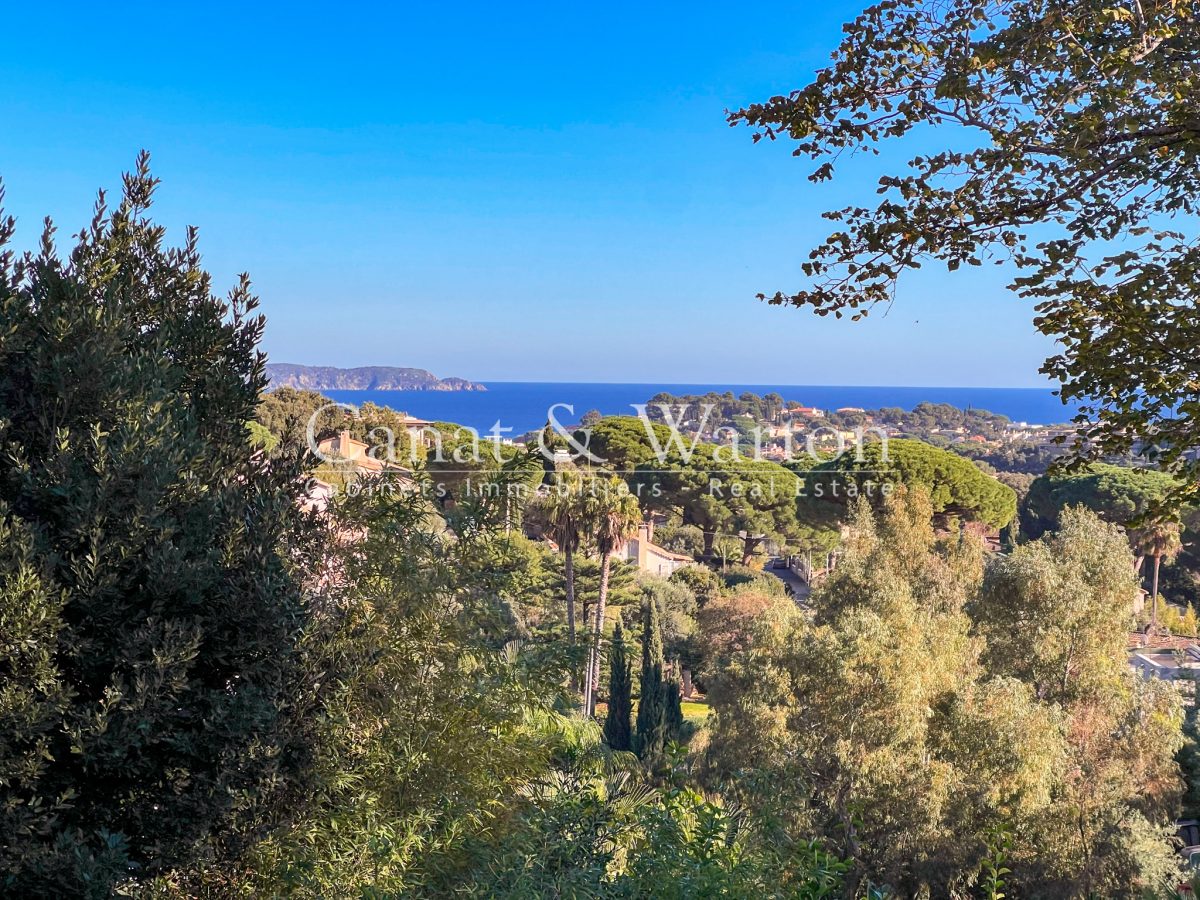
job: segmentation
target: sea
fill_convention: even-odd
[[[499,424],[501,435],[516,437],[545,425],[553,406],[555,420],[565,425],[577,423],[586,412],[594,409],[605,415],[634,415],[633,405],[645,403],[661,391],[677,395],[732,391],[735,396],[748,391],[760,395],[776,391],[789,402],[829,410],[845,407],[875,408],[898,407],[909,410],[921,402],[945,403],[956,407],[988,410],[1028,424],[1056,424],[1070,421],[1077,408],[1063,403],[1051,388],[924,387],[744,384],[584,383],[558,382],[483,382],[486,391],[322,391],[336,401],[357,405],[369,401],[424,420],[452,422],[468,426],[485,435]]]

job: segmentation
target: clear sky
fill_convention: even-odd
[[[64,237],[86,223],[97,187],[116,188],[140,148],[149,149],[162,184],[155,213],[180,239],[185,223],[199,226],[206,263],[223,291],[238,271],[250,271],[268,318],[265,346],[274,361],[337,365],[407,365],[479,380],[514,380],[1040,386],[1037,367],[1053,346],[1034,332],[1029,305],[1005,290],[1005,271],[925,272],[905,283],[888,316],[864,323],[838,322],[758,303],[755,292],[799,288],[801,258],[825,233],[824,208],[872,200],[879,162],[854,163],[833,186],[812,186],[786,145],[751,144],[749,131],[726,126],[723,111],[801,86],[837,43],[841,22],[861,8],[854,2],[649,3],[491,3],[357,4],[13,4],[4,10],[4,51],[0,56],[0,169],[21,247],[35,246],[43,215],[53,215]],[[901,145],[882,159],[894,165],[917,152]]]

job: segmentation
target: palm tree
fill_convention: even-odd
[[[547,495],[543,505],[547,522],[546,535],[556,543],[564,555],[564,571],[566,596],[568,637],[573,646],[576,641],[576,619],[574,554],[580,547],[584,522],[587,512],[581,479],[574,472],[560,472],[556,483]]]
[[[1157,522],[1138,529],[1134,535],[1135,548],[1139,556],[1150,557],[1153,561],[1151,600],[1152,604],[1151,631],[1157,626],[1157,615],[1160,569],[1161,563],[1164,558],[1169,562],[1182,550],[1181,539],[1181,525],[1176,522]]]
[[[742,552],[742,545],[734,537],[720,536],[714,540],[710,557],[720,560],[722,572],[727,571],[730,559],[737,559]]]
[[[587,524],[587,530],[601,560],[599,590],[592,630],[584,694],[585,715],[594,715],[600,668],[600,649],[612,556],[622,548],[629,539],[635,535],[642,518],[637,499],[620,479],[614,477],[594,483],[589,493],[591,501]]]

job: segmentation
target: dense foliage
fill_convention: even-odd
[[[985,410],[971,408],[963,409],[944,403],[922,402],[907,410],[897,407],[884,407],[876,409],[844,408],[833,410],[820,410],[805,406],[796,400],[786,401],[776,392],[761,396],[747,391],[735,397],[733,392],[677,395],[662,392],[653,396],[646,405],[645,417],[657,425],[669,420],[686,431],[700,429],[709,432],[722,426],[738,426],[742,421],[754,426],[780,422],[785,419],[814,428],[822,426],[851,429],[861,426],[886,427],[904,435],[928,440],[940,432],[962,431],[991,438],[1002,436],[1009,421],[1008,417]],[[631,417],[618,417],[633,424],[640,421]]]
[[[1159,505],[1180,486],[1176,479],[1159,471],[1102,464],[1093,464],[1083,471],[1043,475],[1032,482],[1021,511],[1023,530],[1033,538],[1057,527],[1062,510],[1071,506],[1085,506],[1107,521],[1126,526],[1135,526],[1159,510]]]
[[[589,452],[602,466],[621,474],[627,474],[638,465],[652,461],[655,457],[655,441],[659,447],[669,447],[670,437],[669,429],[657,423],[648,423],[640,418],[628,416],[613,416],[598,419],[575,435],[577,442]]]
[[[639,756],[651,763],[657,762],[662,756],[666,743],[666,693],[664,685],[664,659],[657,604],[650,602],[645,604],[641,645],[641,676],[635,738],[634,744]]]
[[[632,719],[632,667],[629,659],[622,622],[618,618],[610,644],[610,676],[603,735],[606,743],[613,750],[628,751],[633,749]]]
[[[989,563],[969,540],[934,538],[927,498],[899,492],[876,517],[860,506],[842,562],[812,601],[817,614],[811,623],[790,603],[742,602],[722,614],[722,631],[713,633],[718,667],[709,680],[717,721],[706,753],[712,778],[757,808],[771,810],[786,834],[819,834],[851,860],[850,884],[885,884],[902,896],[963,895],[982,877],[1003,834],[1009,885],[1022,897],[1137,896],[1140,889],[1165,887],[1174,870],[1168,827],[1179,789],[1173,753],[1180,744],[1180,703],[1169,684],[1136,680],[1125,662],[1124,642],[1135,586],[1124,536],[1084,512],[1067,515],[1060,535]]]
[[[702,556],[711,558],[718,533],[735,536],[740,540],[742,563],[748,563],[761,543],[767,540],[783,542],[797,531],[796,499],[799,494],[799,482],[795,473],[777,463],[735,456],[727,449],[704,443],[697,443],[685,452],[676,449],[665,457],[665,462],[653,461],[638,466],[629,477],[633,489],[650,511],[681,518],[682,523],[697,527],[702,535]]]
[[[835,459],[814,467],[805,477],[805,495],[812,501],[846,505],[859,496],[870,496],[874,487],[874,500],[882,497],[881,485],[902,485],[923,490],[931,500],[934,514],[943,520],[955,518],[978,522],[993,528],[1002,528],[1014,519],[1017,511],[1015,492],[956,454],[908,439],[893,439],[886,443],[874,442],[864,445],[861,452],[848,451]]]
[[[298,653],[308,614],[302,594],[311,528],[297,507],[299,469],[295,455],[252,456],[245,428],[265,383],[262,356],[255,349],[263,327],[245,278],[221,301],[200,264],[194,231],[179,250],[164,247],[164,232],[145,217],[156,185],[142,157],[115,210],[98,201],[94,219],[64,259],[48,225],[39,255],[18,261],[6,250],[0,259],[0,725],[0,894],[108,897],[113,885],[133,875],[151,876],[235,854],[260,837],[307,781],[311,690]],[[0,251],[12,232],[9,221],[0,227]]]

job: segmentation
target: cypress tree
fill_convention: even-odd
[[[661,630],[656,603],[651,599],[644,604],[644,625],[642,639],[642,667],[636,737],[636,751],[643,760],[652,761],[660,757],[664,749],[666,740],[666,693],[663,680],[664,659]]]
[[[191,229],[182,249],[164,248],[164,231],[145,217],[156,185],[143,153],[115,211],[99,199],[93,220],[67,258],[60,258],[48,223],[39,253],[19,261],[8,249],[14,221],[0,217],[0,835],[0,891],[11,896],[108,896],[135,871],[140,879],[237,853],[302,789],[308,758],[297,644],[307,622],[298,575],[315,528],[298,508],[300,456],[252,454],[245,431],[266,382],[263,355],[255,349],[264,326],[245,276],[225,301],[213,295]]]
[[[684,727],[684,720],[682,711],[680,687],[673,672],[663,681],[663,689],[665,708],[664,716],[666,741],[677,741],[681,739]]]
[[[632,748],[631,718],[632,710],[632,666],[625,647],[623,625],[618,617],[611,643],[608,708],[604,726],[604,738],[612,749],[628,751]]]

